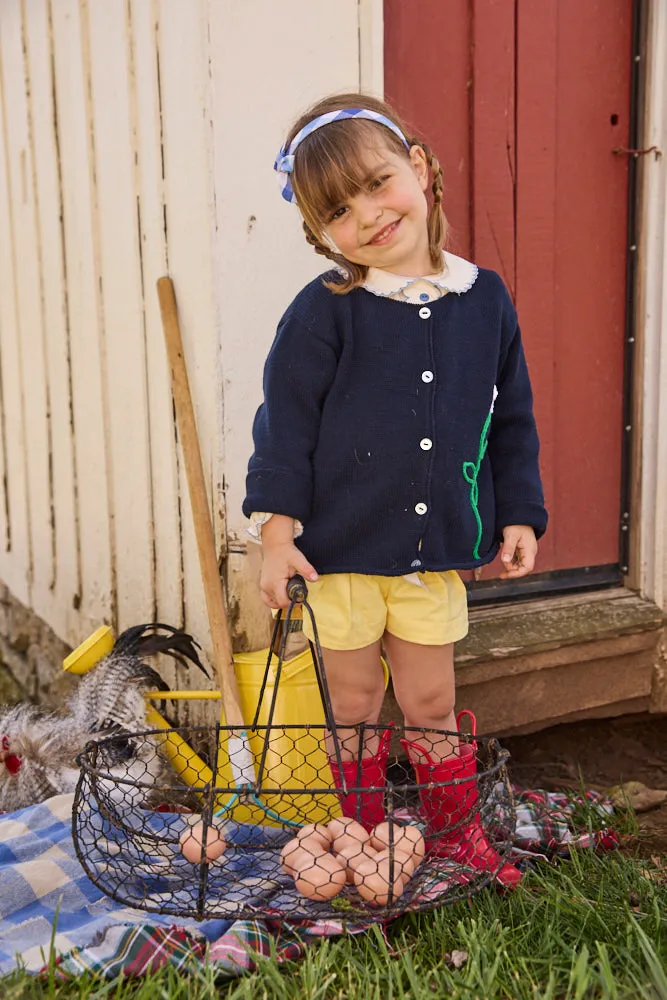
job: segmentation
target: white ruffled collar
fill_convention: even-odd
[[[405,295],[407,290],[418,283],[428,285],[443,292],[464,293],[472,287],[478,277],[478,268],[474,263],[443,250],[443,269],[439,274],[415,277],[405,276],[371,267],[363,286],[367,291],[381,297],[389,297],[402,294],[408,302],[412,299]]]

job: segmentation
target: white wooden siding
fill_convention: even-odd
[[[229,547],[228,576],[236,633],[252,648],[265,639],[267,622],[256,593],[257,553],[249,552],[240,509],[253,413],[260,397],[261,365],[278,317],[297,288],[322,268],[302,238],[297,213],[280,198],[271,164],[285,129],[296,113],[321,94],[361,84],[381,90],[381,0],[164,0],[1,0],[0,19],[0,580],[72,645],[104,621],[118,629],[155,618],[188,628],[208,646],[206,616],[184,473],[178,450],[155,283],[166,272],[174,279],[221,561]]]

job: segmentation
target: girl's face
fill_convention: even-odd
[[[428,182],[428,169],[423,149],[414,145],[406,158],[384,147],[369,151],[366,164],[367,169],[365,181],[360,190],[332,211],[324,226],[324,233],[346,259],[352,262],[408,276],[419,276],[433,271],[429,253],[427,223],[428,208],[425,193]]]

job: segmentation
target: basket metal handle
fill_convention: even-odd
[[[296,574],[289,579],[286,586],[287,595],[291,601],[301,604],[306,601],[308,594],[307,586],[304,578],[300,575]]]
[[[292,610],[295,604],[303,604],[309,615],[313,631],[313,641],[309,643],[311,650],[315,672],[325,717],[325,724],[331,735],[334,744],[332,757],[336,760],[342,777],[342,790],[345,795],[347,791],[341,754],[341,746],[337,731],[315,619],[312,609],[307,601],[308,591],[305,580],[300,574],[296,574],[287,581],[286,590],[291,603],[288,609],[277,655],[278,660],[266,726],[267,738],[272,728],[278,689],[286,647]],[[273,638],[269,650],[269,654],[254,719],[251,728],[255,728],[258,724],[260,710],[268,679],[270,666],[283,614],[279,609],[276,619]],[[258,771],[258,785],[265,769],[269,739],[264,740]]]

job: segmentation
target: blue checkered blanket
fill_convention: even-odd
[[[105,896],[87,877],[75,855],[71,832],[72,794],[52,798],[40,804],[0,817],[0,973],[7,973],[20,964],[30,971],[38,971],[48,960],[51,944],[58,955],[89,943],[112,925],[145,925],[148,919],[145,912],[126,907]],[[190,921],[179,918],[178,925],[212,942],[219,939],[233,922],[221,920]],[[151,925],[169,927],[175,923],[174,917],[153,914],[150,918]]]
[[[253,967],[255,954],[274,955],[279,961],[297,958],[313,939],[342,933],[341,921],[318,920],[294,927],[270,921],[206,920],[202,922],[130,908],[106,897],[85,874],[75,855],[71,826],[73,796],[69,793],[0,817],[0,976],[20,966],[37,973],[48,961],[52,951],[58,958],[58,974],[68,976],[87,972],[112,978],[117,974],[140,975],[167,962],[179,968],[205,960],[214,961],[220,971],[234,976]],[[506,833],[513,838],[515,858],[543,853],[567,855],[573,847],[615,847],[618,841],[613,832],[604,828],[613,807],[593,791],[580,796],[515,789],[517,809],[515,829]],[[145,868],[155,877],[151,888],[158,903],[162,892],[169,891],[169,865],[149,851],[142,852],[140,842],[127,870]],[[576,812],[584,798],[599,811],[602,827],[599,832],[577,829]],[[99,829],[92,823],[89,856],[94,862],[94,844],[110,834],[99,816]],[[273,903],[289,890],[279,875],[271,889]],[[155,814],[152,823],[186,823],[185,818]],[[244,873],[240,868],[235,874],[240,880]],[[247,836],[252,837],[252,827],[246,827]]]

